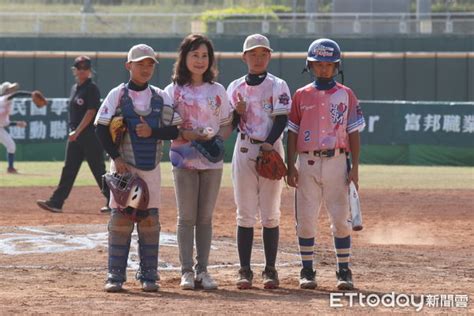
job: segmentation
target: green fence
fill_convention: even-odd
[[[452,52],[448,53],[432,52],[380,53],[379,52],[343,52],[343,66],[346,84],[354,90],[359,99],[372,100],[416,100],[451,101],[474,101],[474,52]],[[70,68],[75,57],[80,54],[87,54],[93,58],[93,66],[95,70],[95,79],[103,97],[114,87],[120,83],[128,80],[129,75],[124,66],[126,56],[125,52],[40,52],[0,52],[0,81],[19,82],[24,90],[40,89],[47,97],[68,97],[73,80]],[[300,73],[305,64],[306,53],[274,52],[268,71],[286,80],[292,92],[311,81],[310,75]],[[218,81],[226,86],[233,80],[245,74],[247,69],[241,58],[241,53],[216,52],[219,73]],[[160,62],[151,81],[155,85],[162,88],[170,83],[173,66],[176,59],[176,53],[159,53]]]
[[[366,122],[366,126],[361,135],[362,148],[361,157],[361,163],[378,164],[439,165],[474,166],[474,102],[424,102],[402,101],[360,101]],[[11,127],[10,132],[17,142],[17,159],[29,161],[64,160],[64,147],[67,135],[67,99],[52,99],[47,107],[38,110],[29,99],[14,99],[12,120],[25,120],[29,125],[25,128]],[[231,160],[236,135],[234,133],[231,138],[226,141],[226,162]],[[168,161],[168,143],[164,150],[164,159]],[[0,150],[0,158],[5,160],[5,152],[3,146]]]

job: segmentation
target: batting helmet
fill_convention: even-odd
[[[321,38],[312,42],[308,49],[307,61],[333,62],[334,63],[340,62],[341,56],[341,51],[339,45],[334,41],[330,39],[325,38]]]
[[[325,38],[321,38],[312,42],[309,47],[306,60],[306,64],[305,68],[302,72],[310,71],[309,62],[319,61],[320,62],[327,62],[336,63],[336,67],[335,72],[333,75],[334,76],[341,74],[342,82],[344,82],[344,77],[342,69],[341,55],[341,51],[339,45],[334,41],[330,39]]]
[[[147,185],[145,181],[136,175],[128,173],[122,175],[117,173],[105,173],[104,178],[113,195],[115,200],[120,207],[125,208],[130,207],[137,210],[147,210],[149,201],[149,193]]]

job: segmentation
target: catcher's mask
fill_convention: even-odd
[[[136,175],[129,173],[124,174],[112,173],[105,173],[104,178],[113,195],[116,202],[121,208],[125,208],[129,207],[138,210],[147,210],[149,201],[149,193],[147,185],[145,181]]]

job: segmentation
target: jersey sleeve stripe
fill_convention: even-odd
[[[104,125],[104,126],[108,126],[110,123],[111,119],[109,118],[103,118],[99,117],[97,121],[97,124]]]
[[[299,131],[299,126],[290,121],[288,121],[288,129],[293,132],[296,133],[300,132]]]
[[[272,112],[272,116],[283,115],[288,115],[290,111],[287,109],[277,109]]]
[[[347,132],[350,133],[357,131],[358,131],[362,130],[365,126],[365,122],[364,118],[362,118],[347,127]]]

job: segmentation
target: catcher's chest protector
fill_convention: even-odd
[[[153,170],[159,162],[161,157],[161,149],[162,143],[159,139],[152,137],[143,138],[138,136],[135,130],[137,125],[141,123],[140,116],[144,118],[148,124],[152,129],[160,127],[161,113],[164,101],[150,86],[152,96],[149,110],[144,113],[137,113],[134,108],[133,101],[129,95],[128,88],[124,87],[122,96],[120,100],[120,107],[128,130],[124,140],[120,146],[120,151],[126,162],[131,164],[141,170]]]

